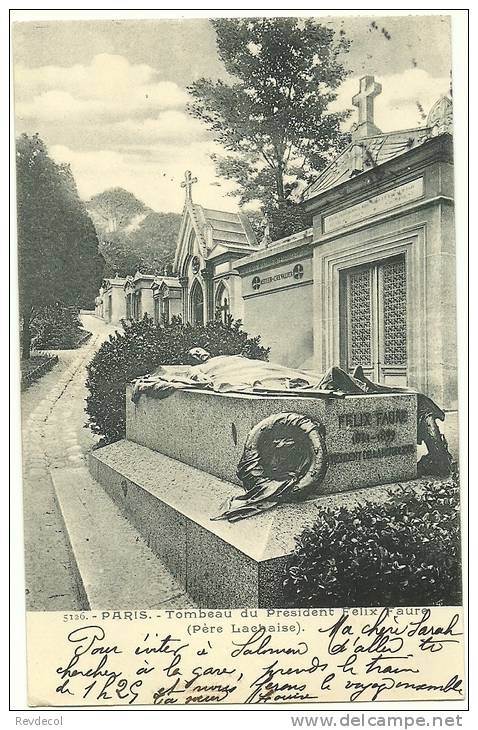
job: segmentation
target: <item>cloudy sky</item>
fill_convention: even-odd
[[[187,85],[203,76],[213,78],[224,77],[224,71],[216,51],[214,31],[205,19],[178,21],[46,21],[15,24],[13,37],[16,134],[40,132],[55,160],[70,163],[81,195],[85,199],[109,187],[120,186],[132,192],[155,210],[180,212],[183,202],[183,192],[178,186],[187,168],[200,179],[192,194],[196,200],[207,206],[234,209],[234,200],[224,196],[231,188],[229,182],[216,178],[210,154],[218,150],[203,124],[186,114]],[[449,90],[451,61],[448,17],[428,16],[321,18],[336,29],[344,29],[353,46],[344,60],[351,73],[339,91],[333,110],[350,108],[352,95],[357,92],[360,75],[373,74],[382,85],[382,93],[375,101],[375,122],[383,132],[423,125],[418,104],[427,112],[435,100]]]

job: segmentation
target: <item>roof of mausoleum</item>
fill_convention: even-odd
[[[209,252],[218,245],[224,248],[239,248],[244,249],[257,248],[257,241],[249,221],[245,215],[232,212],[205,208],[197,203],[192,205],[194,210],[200,234],[203,238]]]
[[[326,168],[316,181],[309,186],[302,194],[303,200],[307,200],[340,184],[345,181],[362,173],[366,172],[423,144],[431,138],[431,129],[420,128],[378,135],[354,141]]]
[[[138,270],[134,276],[130,275],[123,279],[124,284],[123,285],[124,290],[133,291],[137,289],[152,288],[155,280],[155,274],[144,274]]]
[[[124,289],[134,290],[139,282],[146,282],[147,286],[145,287],[150,289],[155,279],[155,274],[144,274],[138,270],[134,276],[130,275],[123,280],[124,284]]]
[[[452,134],[452,102],[447,96],[441,96],[431,108],[426,121],[426,126],[409,129],[382,133],[373,123],[373,107],[368,117],[368,121],[358,125],[352,133],[352,142],[325,169],[318,178],[303,191],[301,196],[302,200],[306,201],[329,190],[354,177],[367,172],[408,152],[427,143],[431,139],[444,134]],[[374,129],[374,133],[361,136],[360,129]],[[363,77],[368,80],[374,77]],[[361,118],[359,113],[359,123]]]
[[[106,278],[103,280],[102,287],[105,291],[112,286],[124,286],[127,280],[128,279],[124,277],[120,277],[117,273],[114,277]]]
[[[258,248],[258,242],[247,216],[241,213],[207,208],[192,201],[190,186],[196,178],[192,179],[187,171],[186,178],[188,186],[176,248],[175,258],[173,266],[174,271],[181,272],[185,261],[191,253],[191,232],[193,231],[197,240],[200,252],[205,260],[211,259],[226,254],[245,254]]]
[[[135,274],[133,278],[134,283],[135,282],[141,280],[151,281],[151,282],[155,280],[155,275],[153,274],[147,274],[143,273],[138,270]]]
[[[180,287],[179,279],[175,276],[165,275],[160,275],[155,277],[154,281],[151,288],[153,289],[157,289],[164,285],[170,288]]]

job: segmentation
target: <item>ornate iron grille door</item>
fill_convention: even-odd
[[[406,264],[404,256],[381,263],[378,272],[379,302],[379,358],[380,368],[379,377],[382,382],[400,385],[407,385],[407,287]]]
[[[344,277],[342,328],[341,339],[346,342],[342,349],[347,370],[351,373],[357,365],[362,365],[367,376],[379,382],[394,385],[407,385],[407,279],[405,258],[401,256],[345,272]]]
[[[360,364],[364,367],[371,367],[373,363],[372,328],[372,323],[371,270],[367,268],[356,272],[350,273],[348,279],[348,362],[350,369]]]

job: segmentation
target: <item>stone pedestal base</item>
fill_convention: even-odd
[[[210,608],[235,608],[280,607],[284,605],[282,586],[287,561],[295,546],[295,538],[316,521],[318,508],[337,505],[351,506],[366,499],[377,502],[387,500],[390,485],[331,495],[325,495],[306,503],[279,506],[270,511],[233,524],[223,521],[211,521],[220,511],[225,500],[242,490],[238,486],[133,442],[124,440],[90,453],[90,473],[101,484],[199,607]],[[108,531],[107,522],[103,530]]]

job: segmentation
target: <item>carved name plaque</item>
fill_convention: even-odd
[[[359,470],[371,470],[372,476],[375,471],[381,472],[385,463],[390,467],[390,460],[407,462],[416,457],[416,413],[411,403],[396,403],[392,397],[384,401],[368,401],[366,407],[358,408],[358,399],[354,399],[354,408],[347,407],[347,399],[328,429],[328,452],[329,467],[349,464],[358,478]],[[331,473],[335,481],[340,478],[331,468]]]
[[[405,203],[421,198],[423,195],[423,177],[407,183],[406,183],[384,193],[372,197],[348,208],[324,217],[323,222],[323,227],[324,233],[329,233],[346,227],[354,223],[374,216],[382,212],[399,207]]]
[[[267,291],[305,283],[310,283],[312,278],[312,262],[310,258],[304,259],[297,263],[290,262],[252,274],[248,277],[244,296],[246,297]]]

